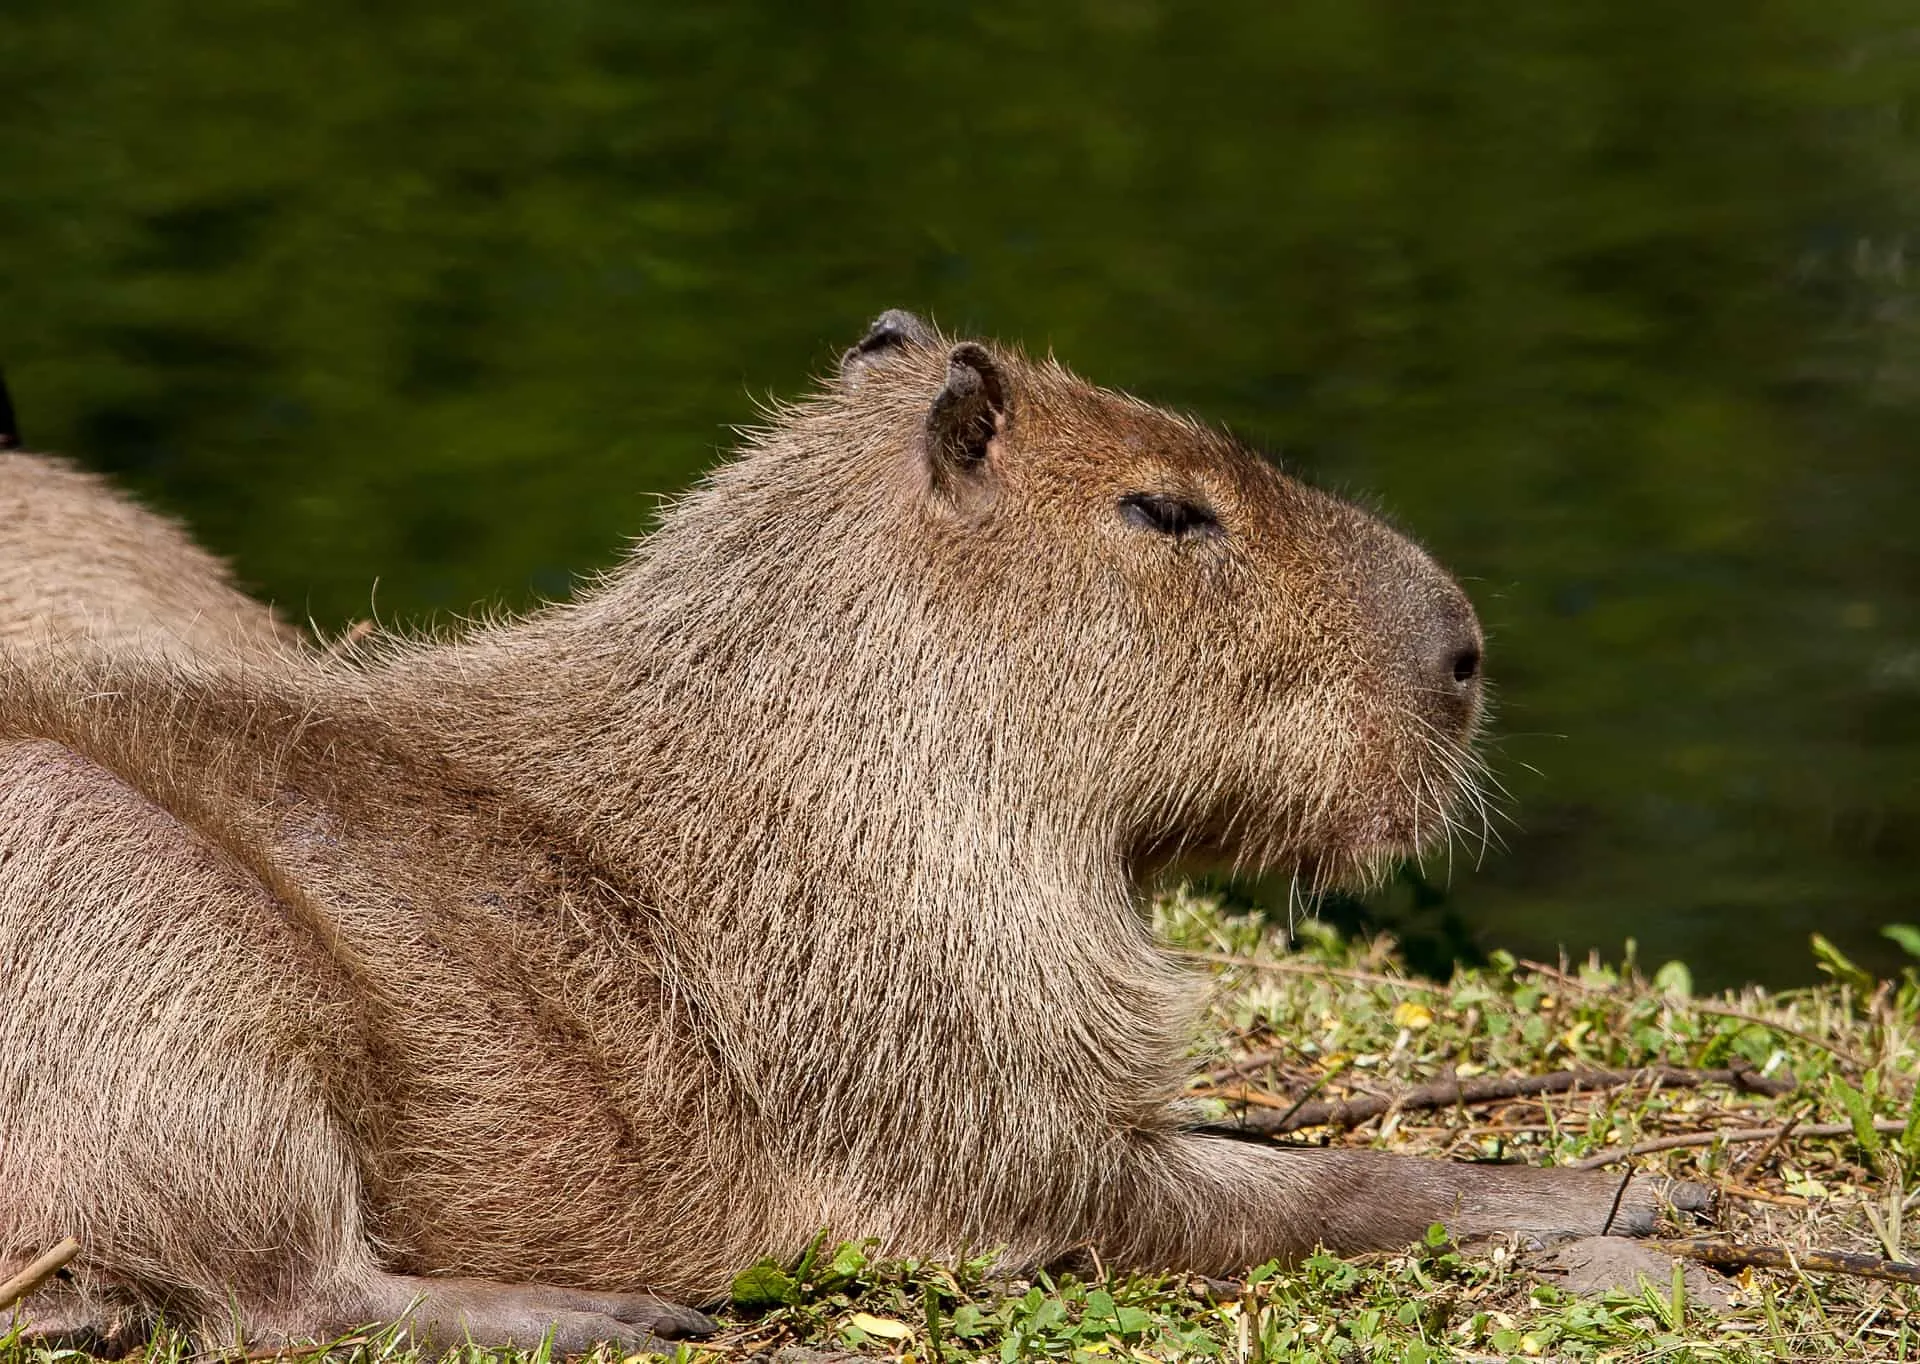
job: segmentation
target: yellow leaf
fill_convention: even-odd
[[[849,1325],[872,1337],[900,1341],[911,1339],[913,1333],[910,1327],[899,1321],[856,1312],[849,1319]]]
[[[1408,1001],[1396,1005],[1392,1012],[1392,1018],[1395,1024],[1401,1027],[1416,1030],[1429,1027],[1433,1021],[1433,1014],[1427,1006],[1416,1002]]]
[[[1790,1167],[1781,1170],[1782,1182],[1788,1194],[1803,1198],[1824,1200],[1830,1196],[1830,1191],[1821,1181],[1814,1177]]]

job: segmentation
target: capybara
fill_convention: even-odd
[[[265,1344],[405,1315],[427,1340],[637,1346],[706,1325],[697,1311],[757,1257],[795,1255],[820,1232],[931,1258],[996,1249],[1011,1268],[1092,1250],[1107,1264],[1226,1273],[1279,1255],[1401,1246],[1438,1221],[1457,1232],[1640,1230],[1701,1190],[1609,1175],[1256,1144],[1183,1130],[1176,1107],[1196,987],[1153,943],[1141,915],[1141,880],[1175,856],[1350,878],[1433,837],[1468,797],[1483,641],[1468,599],[1422,550],[1354,507],[1299,483],[1221,434],[997,345],[953,341],[895,312],[849,353],[831,384],[777,414],[580,599],[436,643],[381,642],[362,668],[39,651],[0,662],[0,1180],[0,1251],[21,1259],[72,1233],[85,1244],[73,1285],[25,1305],[40,1334],[137,1323],[147,1311]]]
[[[52,457],[23,452],[4,382],[0,382],[0,647],[83,641],[108,649],[139,647],[168,651],[235,650],[246,654],[301,646],[302,636],[236,587],[226,566],[191,540],[179,525],[125,497],[104,479]]]

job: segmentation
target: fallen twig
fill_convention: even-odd
[[[1295,1110],[1300,1102],[1293,1097],[1272,1094],[1240,1085],[1211,1085],[1207,1087],[1187,1091],[1184,1097],[1214,1099],[1235,1103],[1240,1103],[1283,1112]]]
[[[8,1279],[0,1283],[0,1311],[4,1311],[37,1289],[48,1279],[72,1260],[80,1250],[79,1240],[68,1236]]]
[[[1568,1169],[1593,1169],[1618,1160],[1664,1150],[1768,1140],[1777,1136],[1781,1129],[1769,1127],[1752,1129],[1725,1129],[1676,1134],[1646,1140],[1627,1147],[1612,1148],[1570,1163]],[[1851,1135],[1855,1129],[1851,1123],[1801,1125],[1794,1130],[1796,1135],[1804,1137],[1830,1137]],[[1881,1133],[1898,1134],[1906,1130],[1903,1122],[1891,1119],[1875,1119],[1874,1130]]]
[[[1745,1092],[1776,1096],[1793,1091],[1792,1080],[1773,1080],[1741,1067],[1717,1070],[1652,1067],[1623,1071],[1584,1070],[1515,1077],[1481,1077],[1434,1081],[1394,1095],[1367,1096],[1300,1104],[1277,1116],[1270,1111],[1287,1103],[1267,1095],[1255,1100],[1243,1087],[1220,1091],[1190,1090],[1187,1097],[1213,1097],[1263,1106],[1266,1111],[1245,1113],[1215,1127],[1275,1134],[1313,1126],[1350,1127],[1393,1110],[1422,1110],[1485,1104],[1538,1095],[1656,1084],[1681,1088],[1728,1084]]]
[[[1795,1025],[1736,1007],[1692,998],[1670,1000],[1675,1008],[1746,1022],[1804,1041],[1825,1051],[1855,1071],[1866,1070],[1868,1063],[1852,1051]],[[1522,958],[1518,964],[1532,972],[1546,976],[1567,987],[1588,995],[1614,999],[1623,1003],[1631,1002],[1631,997],[1609,988],[1589,983],[1550,965]]]
[[[1734,1007],[1691,999],[1673,1001],[1676,1008],[1744,1022],[1796,1038],[1821,1049],[1856,1072],[1867,1070],[1869,1063],[1847,1048],[1794,1025]]]
[[[1920,1265],[1870,1255],[1818,1249],[1794,1250],[1778,1245],[1740,1245],[1710,1237],[1648,1241],[1650,1248],[1724,1269],[1763,1268],[1827,1272],[1920,1285]]]
[[[1376,973],[1306,961],[1278,960],[1195,950],[1177,950],[1172,955],[1189,961],[1240,968],[1266,973],[1324,977],[1358,983],[1405,989],[1416,989],[1429,993],[1440,993],[1447,987],[1434,981]]]
[[[1806,1208],[1809,1200],[1802,1195],[1778,1194],[1756,1189],[1731,1180],[1715,1180],[1715,1186],[1722,1194],[1732,1198],[1800,1209]]]
[[[1612,996],[1617,992],[1607,987],[1591,984],[1572,975],[1566,970],[1533,960],[1522,958],[1516,962],[1519,966],[1535,974],[1543,975],[1564,985],[1590,995]]]
[[[1736,1162],[1732,1168],[1732,1174],[1743,1175],[1760,1171],[1766,1162],[1783,1144],[1787,1138],[1812,1110],[1814,1105],[1811,1101],[1785,1121],[1769,1140],[1762,1144],[1756,1152]]]
[[[1216,1087],[1222,1086],[1284,1060],[1289,1052],[1289,1048],[1274,1048],[1253,1053],[1207,1074],[1204,1078],[1207,1084]]]

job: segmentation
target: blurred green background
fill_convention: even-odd
[[[711,461],[764,393],[795,393],[888,305],[1058,353],[1088,376],[1218,420],[1406,524],[1464,577],[1487,622],[1500,703],[1494,761],[1514,795],[1508,849],[1434,887],[1403,884],[1374,907],[1415,934],[1463,930],[1484,945],[1687,957],[1702,981],[1805,979],[1810,928],[1883,965],[1882,922],[1920,919],[1920,328],[1904,253],[1920,200],[1920,25],[1893,0],[1221,5],[1117,0],[977,12],[885,4],[471,0],[461,6],[322,0],[9,0],[0,19],[0,347],[30,441],[109,471],[191,522],[265,596],[328,627],[558,594],[644,526],[654,501]]]

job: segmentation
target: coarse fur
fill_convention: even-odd
[[[302,635],[236,587],[227,566],[193,542],[179,525],[124,496],[104,479],[51,456],[0,448],[0,645],[22,646],[87,641],[106,649],[150,649],[173,653],[206,651],[277,652],[301,645]]]
[[[906,314],[888,314],[822,392],[782,410],[581,599],[438,644],[383,642],[362,669],[74,654],[0,655],[0,977],[17,984],[0,1022],[0,1257],[24,1258],[70,1232],[86,1244],[72,1290],[27,1304],[38,1333],[104,1329],[161,1308],[207,1333],[273,1342],[408,1313],[430,1339],[641,1343],[704,1323],[665,1301],[710,1302],[757,1257],[794,1255],[821,1231],[931,1258],[999,1248],[1011,1267],[1093,1250],[1107,1263],[1227,1272],[1275,1256],[1404,1245],[1437,1220],[1460,1232],[1646,1230],[1662,1191],[1611,1176],[1244,1143],[1182,1131],[1174,1108],[1195,987],[1152,943],[1139,907],[1141,880],[1169,857],[1199,855],[1347,878],[1434,837],[1469,797],[1480,633],[1461,591],[1411,542],[1209,430],[1000,347],[953,343]]]

